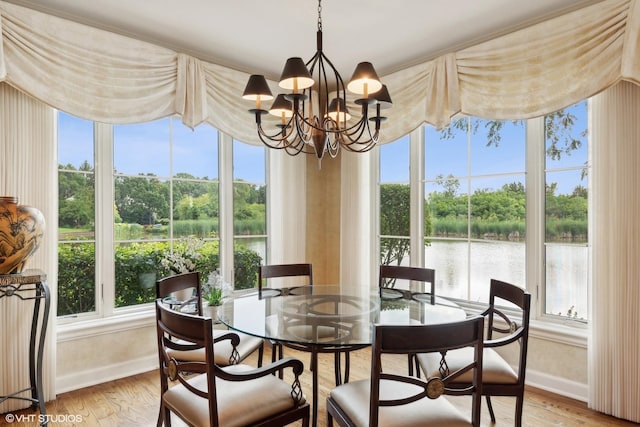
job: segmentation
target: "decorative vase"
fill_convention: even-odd
[[[42,242],[45,225],[44,216],[38,209],[24,205],[18,205],[18,197],[0,196],[0,274],[6,274],[21,273],[29,257],[36,251]]]

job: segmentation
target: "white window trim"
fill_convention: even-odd
[[[545,290],[544,249],[544,233],[538,232],[545,229],[545,146],[544,117],[525,120],[526,150],[525,177],[527,210],[526,217],[527,240],[526,244],[526,289],[532,294],[532,306],[530,324],[530,336],[550,341],[574,345],[586,349],[588,338],[588,323],[571,319],[557,318],[544,313]],[[411,234],[411,265],[424,266],[424,248],[419,249],[424,240],[423,220],[421,202],[424,198],[424,130],[421,126],[410,134]],[[380,149],[376,148],[374,161],[378,166],[372,174],[372,182],[376,183],[376,194],[374,211],[376,232],[378,239],[375,250],[379,251],[380,240],[379,219],[379,192],[380,180],[379,163]],[[480,305],[465,301],[457,301],[468,313],[480,313],[483,309]],[[376,251],[372,256],[375,273],[374,278],[378,275],[379,255]]]
[[[96,284],[95,300],[96,308],[95,312],[81,313],[57,317],[57,341],[62,342],[103,334],[107,334],[145,327],[154,326],[155,314],[153,303],[149,303],[126,307],[115,308],[115,280],[103,280]],[[95,194],[101,196],[95,198],[96,219],[95,242],[102,242],[95,249],[96,265],[96,278],[115,278],[114,252],[101,248],[113,248],[115,243],[114,234],[114,220],[113,201],[116,197],[113,182],[114,158],[114,125],[94,122],[94,164]],[[227,280],[233,280],[234,260],[233,195],[233,138],[218,129],[219,206],[220,224],[220,268]]]

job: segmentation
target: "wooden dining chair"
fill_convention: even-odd
[[[426,325],[375,325],[370,378],[341,385],[333,389],[327,399],[327,426],[332,427],[334,420],[341,426],[377,426],[410,427],[480,425],[480,405],[482,382],[482,355],[484,318],[479,315],[457,322]],[[382,356],[386,354],[406,354],[432,352],[443,362],[442,375],[424,380],[415,377],[392,373],[384,369]],[[472,347],[472,357],[468,364],[459,368],[446,368],[449,351],[467,346]],[[466,415],[444,397],[444,393],[471,396],[470,417]],[[459,386],[453,382],[459,375],[470,375],[472,379],[470,385]]]
[[[259,296],[262,297],[263,293],[268,296],[282,295],[282,293],[293,294],[313,285],[313,278],[312,265],[308,263],[300,263],[298,264],[283,264],[263,265],[259,267],[258,274],[258,288]],[[287,280],[286,286],[273,287],[269,286],[273,281],[268,279],[277,279],[279,278],[292,278],[292,280]]]
[[[308,263],[300,263],[298,264],[276,264],[260,266],[258,272],[258,287],[259,297],[286,295],[293,295],[311,292],[313,285],[313,274],[312,265]],[[299,351],[321,351],[325,353],[334,353],[335,357],[334,365],[336,385],[348,380],[350,372],[350,351],[362,348],[362,346],[325,346],[321,348],[317,346],[312,347],[302,344],[288,343],[284,344],[271,340],[272,352],[272,361],[284,356],[283,346],[287,346]],[[328,326],[317,328],[315,332],[326,338],[334,337],[335,329]],[[285,279],[285,286],[274,287],[268,286],[270,281],[275,279]],[[341,354],[344,354],[345,363],[344,378],[342,374]],[[304,335],[305,331],[300,329],[299,334]],[[315,369],[312,363],[311,370]]]
[[[428,299],[431,304],[435,306],[435,270],[427,268],[414,267],[391,265],[380,265],[379,272],[379,286],[382,298],[398,298],[415,299],[419,300],[424,299]],[[406,280],[414,282],[419,282],[423,285],[428,284],[430,288],[430,293],[426,293],[422,291],[417,292],[413,292],[409,289],[397,287],[397,280]],[[420,376],[420,371],[415,354],[408,354],[408,374]]]
[[[520,427],[522,422],[529,326],[531,295],[524,289],[509,283],[493,279],[490,283],[490,297],[488,309],[481,314],[487,318],[487,334],[484,343],[483,370],[483,383],[482,392],[486,399],[491,419],[495,424],[495,417],[491,402],[490,396],[516,396],[516,404],[514,425]],[[420,353],[417,357],[419,365],[426,376],[438,375],[438,359],[433,355]],[[515,371],[494,349],[509,345],[518,347],[518,365]],[[449,367],[453,369],[467,362],[471,356],[471,349],[461,349],[450,353],[447,360]],[[456,380],[463,384],[469,382],[470,376],[462,376]]]
[[[163,424],[171,426],[171,412],[191,426],[235,427],[253,425],[277,427],[301,420],[304,427],[309,425],[310,409],[301,390],[299,378],[305,367],[300,360],[290,358],[282,359],[273,364],[255,369],[247,365],[234,365],[223,368],[215,364],[215,351],[218,347],[214,343],[211,318],[179,312],[170,308],[159,297],[156,301],[156,317],[157,337],[161,383],[161,397],[159,427]],[[173,352],[187,352],[202,348],[206,357],[201,361],[178,360],[172,356]],[[271,374],[284,369],[293,371],[293,384],[289,385]],[[169,388],[169,381],[176,383]]]
[[[419,299],[428,297],[432,305],[435,305],[435,270],[427,268],[414,267],[390,265],[380,265],[379,274],[379,288],[397,290],[399,294],[407,295],[411,298]],[[403,293],[401,289],[395,287],[397,279],[402,280],[406,280],[414,282],[420,282],[429,284],[430,288],[430,293],[420,292],[412,292],[409,288],[407,293]]]
[[[161,298],[173,308],[178,308],[181,304],[183,310],[192,309],[195,314],[202,316],[201,276],[199,272],[188,272],[159,279],[156,283],[156,298]],[[233,331],[239,338],[239,343],[235,348],[229,340],[222,340],[216,344],[215,362],[220,366],[224,366],[241,362],[254,352],[258,350],[258,367],[262,366],[264,343],[262,339]],[[204,360],[204,351],[200,349],[195,351],[183,353],[175,356],[185,360],[191,360],[195,361]],[[190,297],[183,301],[180,301],[170,297],[178,292],[188,290]],[[214,339],[223,335],[232,333],[224,329],[213,329]]]

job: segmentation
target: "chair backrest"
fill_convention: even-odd
[[[306,283],[296,283],[296,286],[288,288],[293,289],[303,286],[312,286],[313,282],[312,265],[307,263],[300,263],[298,264],[284,264],[264,265],[259,267],[258,274],[258,286],[259,296],[262,296],[263,289],[269,289],[275,291],[280,294],[280,290],[266,286],[266,280],[268,279],[290,277],[306,277]]]
[[[415,281],[430,283],[431,304],[435,304],[435,270],[433,269],[414,267],[387,265],[380,265],[379,278],[379,288],[387,288],[391,283],[395,284],[395,279]]]
[[[202,315],[201,299],[202,295],[200,274],[199,272],[188,272],[162,278],[156,281],[156,298],[164,298],[181,291],[187,291],[191,290],[191,293],[187,292],[189,296],[186,300],[177,299],[168,305],[172,306],[175,304],[188,304],[195,303],[196,311],[197,315]]]
[[[474,316],[458,322],[424,325],[375,325],[371,368],[370,425],[378,425],[378,407],[383,406],[394,406],[406,404],[424,398],[425,394],[433,400],[443,394],[462,395],[472,395],[471,415],[474,427],[480,425],[480,406],[482,391],[482,364],[484,321],[483,316]],[[441,368],[442,378],[436,377],[423,381],[415,377],[384,373],[381,355],[387,353],[402,354],[440,352],[446,361],[446,351],[464,347],[474,347],[474,358],[469,364],[454,372],[449,372],[447,368]],[[416,385],[422,388],[415,395],[396,400],[380,400],[380,380],[387,380]],[[456,378],[469,370],[473,370],[471,385],[458,388],[452,383]]]
[[[520,347],[520,354],[518,372],[518,384],[524,385],[525,378],[530,314],[531,294],[524,289],[509,283],[494,279],[491,279],[490,286],[490,306],[487,312],[488,326],[486,347],[495,347],[509,344],[518,340]],[[513,320],[498,307],[501,299],[519,308],[521,312],[521,325]],[[500,337],[494,339],[494,332],[500,334]],[[506,327],[502,325],[506,322]]]
[[[208,400],[210,425],[218,426],[217,413],[217,403],[215,383],[215,370],[212,325],[212,319],[180,312],[172,309],[162,302],[162,298],[157,298],[156,303],[156,320],[159,361],[161,376],[161,391],[163,395],[168,389],[168,381],[178,381],[194,394]],[[191,351],[200,348],[205,348],[205,361],[178,361],[170,355],[170,350],[183,351]],[[193,377],[192,373],[207,374],[207,390],[201,390],[193,387],[187,381],[188,377]]]

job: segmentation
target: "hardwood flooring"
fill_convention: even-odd
[[[128,427],[141,426],[155,426],[157,418],[159,405],[159,377],[155,370],[146,373],[62,394],[46,405],[51,427],[73,426],[84,427],[102,426],[107,427],[124,426]],[[537,427],[560,426],[564,427],[591,426],[637,426],[638,424],[608,416],[588,409],[584,403],[529,387],[526,392],[523,420],[523,425]],[[326,427],[325,399],[333,385],[333,354],[320,354],[319,359],[320,372],[318,426]],[[512,426],[515,407],[515,398],[492,398],[497,419],[495,426]],[[367,378],[369,374],[370,362],[370,353],[369,348],[351,353],[351,380]],[[406,357],[397,356],[385,359],[385,365],[398,372],[406,372]],[[37,421],[27,422],[19,422],[7,423],[6,413],[0,416],[0,425],[25,426],[37,426]],[[299,358],[304,361],[306,367],[309,367],[309,354],[285,349],[286,355]],[[303,387],[310,400],[311,376],[307,370],[302,378]],[[449,398],[458,406],[466,410],[470,400],[466,397]],[[485,403],[483,400],[482,426],[492,426]],[[10,414],[17,418],[23,415],[38,414],[28,410]],[[255,366],[257,357],[253,356],[246,362]],[[265,360],[270,360],[270,352],[267,348],[265,352]],[[173,421],[173,426],[184,426],[180,421]]]

